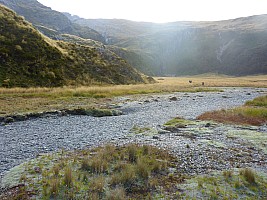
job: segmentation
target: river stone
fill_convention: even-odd
[[[178,100],[177,97],[173,96],[175,97],[170,97],[169,100],[172,101],[177,101]]]
[[[6,117],[4,120],[5,123],[11,123],[15,121],[14,118],[10,117]]]

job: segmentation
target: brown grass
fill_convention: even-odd
[[[56,110],[65,109],[86,108],[98,106],[107,100],[106,98],[111,98],[117,96],[141,94],[177,92],[177,91],[186,92],[217,91],[219,91],[211,87],[267,87],[267,75],[257,76],[239,77],[217,76],[210,76],[178,77],[170,77],[154,78],[159,82],[154,84],[124,85],[80,87],[45,88],[0,88],[0,116],[8,115],[16,113],[20,113],[35,112]],[[206,86],[201,86],[203,81]],[[192,83],[188,82],[192,79]]]
[[[246,125],[253,125],[257,126],[261,125],[266,122],[266,119],[262,117],[247,116],[243,114],[239,113],[236,113],[232,110],[221,110],[219,111],[215,111],[207,112],[197,117],[198,120],[210,120],[215,121],[221,123],[237,124]]]
[[[252,169],[246,168],[240,171],[240,175],[244,176],[244,177],[249,184],[254,184],[255,182],[255,174]]]

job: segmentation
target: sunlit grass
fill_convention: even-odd
[[[251,101],[247,101],[246,104],[246,105],[250,106],[254,106],[265,107],[267,108],[267,95],[265,96],[258,97]]]
[[[223,123],[240,124],[261,125],[267,122],[267,111],[266,102],[267,96],[264,96],[256,98],[254,100],[246,102],[245,106],[238,107],[233,109],[215,111],[207,112],[199,116],[198,119],[205,120],[212,120]]]
[[[242,86],[251,87],[267,87],[267,76],[236,77],[216,76],[195,76],[193,77],[155,77],[157,83],[153,84],[122,85],[108,85],[84,87],[71,87],[49,88],[0,88],[0,115],[6,115],[16,113],[34,112],[55,110],[62,109],[88,108],[89,107],[97,106],[95,102],[100,104],[107,98],[112,98],[117,96],[134,95],[143,94],[160,93],[183,92],[217,92],[222,90],[215,87],[244,87]],[[189,84],[189,80],[193,82]],[[204,81],[204,87],[202,84]]]

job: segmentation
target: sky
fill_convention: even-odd
[[[92,19],[100,18],[109,19],[126,19],[136,21],[141,21],[161,23],[177,21],[213,21],[231,19],[261,14],[267,14],[267,0],[74,0],[37,0],[41,3],[55,10],[62,12],[68,12],[74,15],[77,15],[83,18]]]

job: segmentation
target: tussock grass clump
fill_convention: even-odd
[[[127,199],[127,197],[125,189],[122,187],[118,187],[116,188],[111,190],[107,192],[106,199],[109,200],[123,200]]]
[[[168,176],[170,167],[173,167],[174,163],[179,163],[176,159],[166,151],[151,146],[132,144],[119,147],[112,145],[108,145],[103,147],[99,147],[91,150],[84,150],[71,152],[63,151],[51,156],[38,157],[38,163],[32,162],[28,163],[28,167],[25,168],[25,172],[22,178],[26,186],[25,190],[30,191],[32,190],[37,191],[33,198],[40,199],[132,199],[144,199],[149,195],[152,199],[164,192],[165,195],[175,198],[176,184],[173,183],[181,182],[178,175],[174,175],[171,180]],[[31,170],[35,164],[43,167],[42,173],[36,173]]]
[[[68,187],[70,188],[72,186],[73,182],[72,170],[71,167],[69,167],[69,166],[65,168],[64,175],[64,184]]]
[[[59,185],[59,181],[56,177],[55,179],[52,179],[50,184],[51,184],[50,192],[50,196],[55,197],[58,195],[59,189],[60,183]]]
[[[233,171],[223,171],[223,176],[227,179],[231,178],[233,175]]]
[[[255,174],[252,169],[248,168],[244,168],[246,169],[242,169],[240,172],[240,176],[241,174],[249,184],[254,184],[255,182]]]

